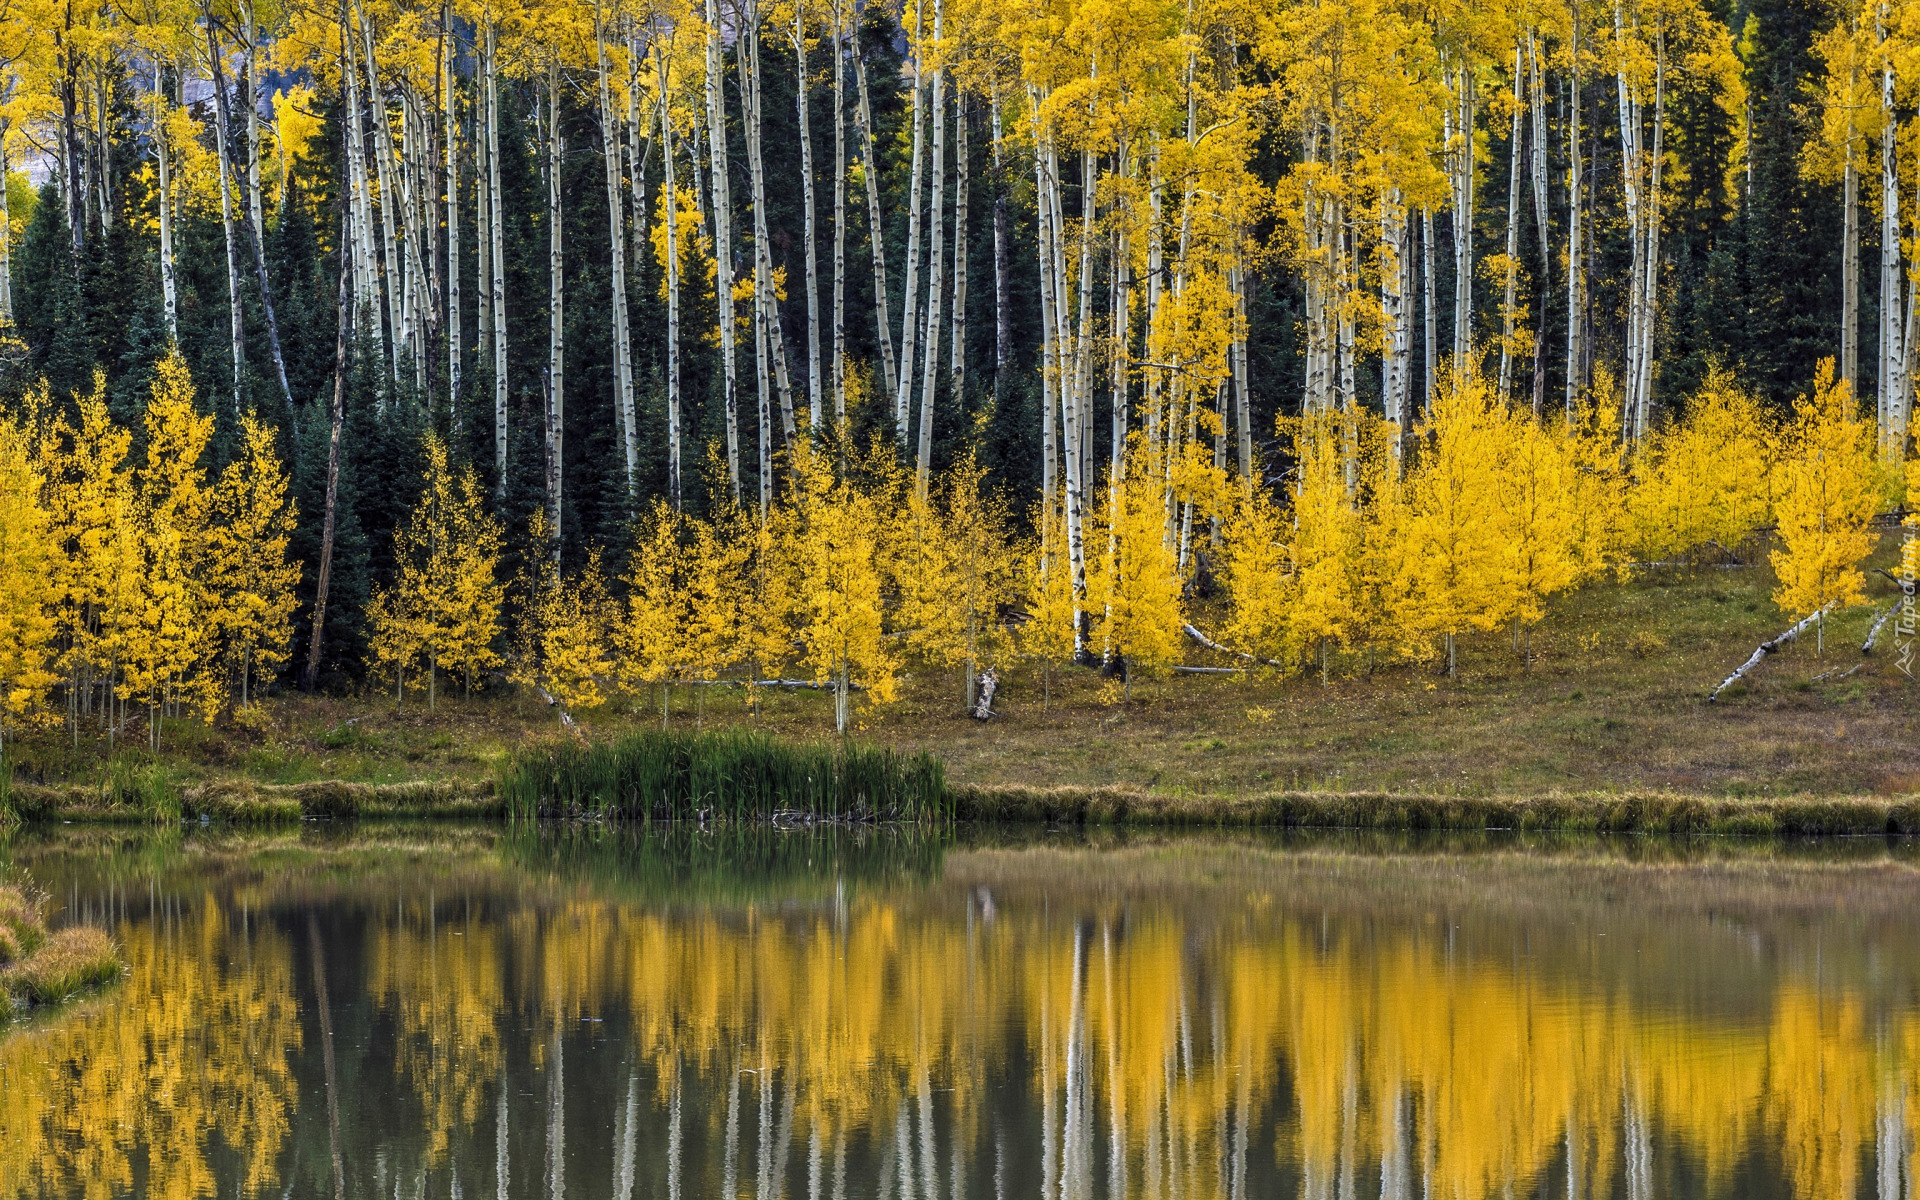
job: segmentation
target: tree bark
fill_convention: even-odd
[[[996,403],[1004,398],[1004,389],[1011,347],[1010,314],[1007,297],[1008,273],[1007,246],[1007,202],[1000,108],[997,88],[991,95],[991,130],[994,174],[993,243],[995,321],[995,371],[993,392]]]
[[[338,294],[337,328],[327,474],[320,555],[317,570],[315,600],[308,660],[303,684],[308,692],[315,690],[322,652],[336,521],[342,431],[344,423],[344,393],[350,331],[353,324],[354,301],[350,284],[352,279],[351,256],[347,237],[350,215],[343,211]]]
[[[233,412],[236,417],[244,410],[245,372],[245,337],[242,299],[239,290],[240,282],[239,252],[233,212],[228,114],[220,52],[213,23],[207,25],[207,44],[216,100],[215,104],[218,178],[225,245],[229,301]]]
[[[1879,393],[1877,428],[1882,450],[1890,447],[1894,408],[1906,383],[1902,377],[1905,358],[1901,325],[1902,283],[1897,161],[1896,74],[1891,55],[1885,59],[1882,71],[1882,242]],[[1883,25],[1877,30],[1884,50],[1887,35]]]
[[[832,39],[834,126],[834,190],[833,201],[834,223],[832,318],[832,383],[836,429],[846,416],[845,371],[846,349],[845,289],[847,204],[846,189],[846,158],[843,41],[845,18],[837,2],[833,8],[834,28]]]
[[[628,506],[632,506],[637,498],[638,441],[636,429],[631,348],[626,288],[627,271],[619,121],[614,110],[608,72],[605,31],[600,8],[596,6],[595,32],[603,154],[609,223],[611,314],[611,334],[615,364],[616,410],[624,455],[625,478]]]
[[[968,286],[969,186],[970,148],[966,101],[963,95],[956,97],[955,112],[956,147],[955,152],[955,230],[953,242],[954,297],[952,310],[950,399],[956,411],[962,410],[965,402],[967,297]]]
[[[1547,303],[1552,266],[1550,259],[1550,201],[1547,169],[1548,153],[1545,92],[1535,29],[1529,27],[1528,36],[1532,138],[1530,153],[1534,207],[1537,227],[1537,251],[1540,261],[1539,287],[1540,317],[1535,326],[1532,407],[1536,419],[1543,414],[1546,383]]]
[[[395,225],[395,209],[399,203],[400,190],[391,170],[393,155],[386,99],[380,84],[371,24],[363,11],[360,15],[361,36],[367,72],[368,104],[374,132],[374,154],[380,197],[379,208],[383,249],[386,311],[389,324],[388,365],[391,379],[398,384],[401,350],[411,342],[404,307],[404,261],[401,257]]]
[[[247,58],[245,65],[246,81],[243,92],[248,101],[247,132],[247,211],[244,217],[245,234],[253,257],[267,331],[270,356],[288,415],[289,429],[297,429],[297,409],[289,384],[280,342],[264,245],[263,210],[259,178],[257,68],[252,21],[252,6],[242,5],[246,27],[243,37]],[[216,109],[226,109],[228,102],[219,55],[215,52],[213,64]],[[230,128],[230,118],[223,114],[222,129]]]
[[[868,205],[868,222],[876,308],[876,341],[880,347],[885,395],[896,394],[897,374],[892,338],[884,237],[878,178],[878,165],[872,133],[872,121],[863,60],[856,31],[851,37],[851,51],[858,95],[857,123],[862,139],[863,175]]]
[[[1455,260],[1454,346],[1454,369],[1457,374],[1470,370],[1473,357],[1472,318],[1474,183],[1473,141],[1476,122],[1476,91],[1472,72],[1464,65],[1457,69],[1457,131],[1461,139],[1459,150],[1453,156],[1453,237]]]
[[[442,85],[445,186],[444,207],[446,234],[446,325],[449,417],[458,429],[460,414],[459,402],[464,354],[464,331],[462,326],[461,281],[460,186],[454,62],[454,48],[449,38],[443,41]]]
[[[1505,249],[1506,263],[1502,312],[1502,336],[1498,387],[1503,403],[1510,397],[1512,374],[1512,345],[1515,333],[1520,180],[1522,133],[1522,118],[1524,107],[1522,48],[1516,43],[1513,78],[1513,110],[1510,135],[1510,175]]]
[[[747,0],[745,54],[736,46],[736,61],[740,68],[745,111],[750,183],[754,215],[755,313],[761,328],[756,334],[762,377],[770,361],[778,394],[783,437],[790,446],[797,433],[790,376],[774,282],[771,239],[768,225],[762,133],[762,78],[760,58],[760,19],[757,0]],[[763,486],[770,487],[770,476]]]
[[[809,375],[809,430],[818,430],[823,416],[823,378],[819,330],[820,321],[816,243],[816,203],[814,189],[809,91],[811,83],[806,49],[803,4],[795,4],[792,36],[796,63],[796,97],[800,142],[807,319],[806,341]]]
[[[733,292],[733,254],[731,242],[731,205],[728,172],[721,25],[717,0],[706,0],[707,41],[706,46],[706,106],[710,134],[711,204],[713,213],[717,296],[723,371],[723,391],[730,486],[736,504],[740,501],[742,473],[738,416],[736,335]],[[678,203],[669,200],[669,212]]]
[[[1585,389],[1582,368],[1584,357],[1584,281],[1581,268],[1582,242],[1581,214],[1582,176],[1580,133],[1580,83],[1578,67],[1580,13],[1576,8],[1571,26],[1571,65],[1569,69],[1569,196],[1567,276],[1568,304],[1567,369],[1565,399],[1566,419],[1575,419],[1578,404]]]
[[[561,206],[564,143],[558,120],[559,70],[557,61],[549,61],[547,76],[547,209],[549,268],[549,361],[546,382],[547,457],[546,470],[555,559],[560,558],[563,541],[562,507],[564,472],[564,263]]]
[[[1436,384],[1437,352],[1437,327],[1435,309],[1435,262],[1433,245],[1434,237],[1431,210],[1423,208],[1421,216],[1422,290],[1424,329],[1423,361],[1424,373],[1422,396],[1409,415],[1409,428],[1413,420],[1417,420],[1420,409],[1431,401]]]
[[[677,242],[677,194],[675,186],[671,107],[665,100],[668,94],[669,77],[663,49],[656,38],[654,49],[658,82],[662,101],[660,105],[661,136],[663,148],[663,208],[665,216],[666,280],[668,315],[666,378],[667,386],[668,458],[668,499],[677,513],[684,505],[681,466],[681,407],[679,365],[679,295],[680,287]],[[736,503],[738,498],[737,445],[733,444],[730,410],[730,476],[734,482]],[[697,175],[698,163],[692,166]]]
[[[923,76],[925,54],[921,34],[921,5],[916,3],[914,25],[910,46],[913,57],[912,143],[909,194],[909,218],[898,383],[895,399],[896,436],[904,456],[909,434],[909,404],[914,374],[918,273],[922,227],[921,188],[923,165],[925,117]]]
[[[944,257],[943,210],[945,177],[945,131],[944,108],[946,71],[937,68],[932,82],[930,120],[933,127],[932,164],[932,185],[927,236],[930,244],[930,265],[925,328],[924,362],[916,463],[916,488],[924,500],[930,478],[935,404],[939,369],[939,350],[941,315],[944,286]],[[943,0],[935,0],[934,40],[936,45],[943,35]]]
[[[490,296],[493,366],[496,484],[497,495],[503,499],[506,493],[509,436],[506,301],[504,262],[504,216],[500,144],[500,113],[498,95],[497,27],[490,14],[486,22],[485,86],[487,115],[488,201],[488,234],[490,241]]]

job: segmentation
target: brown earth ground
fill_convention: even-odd
[[[1560,793],[1673,791],[1706,796],[1891,796],[1920,792],[1920,688],[1898,668],[1891,624],[1874,655],[1859,652],[1869,624],[1897,593],[1886,577],[1870,575],[1871,602],[1828,620],[1822,656],[1810,632],[1709,705],[1704,694],[1787,621],[1769,599],[1775,580],[1760,554],[1761,565],[1733,569],[1653,570],[1626,584],[1600,584],[1557,599],[1532,637],[1533,663],[1526,665],[1506,631],[1461,638],[1457,678],[1449,679],[1433,664],[1383,666],[1369,674],[1363,652],[1335,652],[1325,687],[1319,674],[1181,675],[1134,681],[1130,697],[1096,670],[1054,667],[1047,690],[1037,663],[1005,668],[992,722],[962,716],[958,673],[909,666],[897,703],[859,713],[862,739],[941,755],[953,783],[1085,788],[1117,786],[1169,798],[1232,797],[1295,790],[1521,797]],[[109,769],[104,737],[81,737],[77,751],[64,730],[41,730],[10,751],[19,783],[87,783],[128,767],[159,768],[175,786],[237,777],[260,782],[482,780],[514,745],[559,732],[555,713],[527,697],[442,697],[433,712],[414,694],[397,710],[391,693],[351,700],[286,694],[269,701],[263,728],[170,722],[158,764],[148,764],[141,727]],[[821,692],[758,690],[753,709],[740,687],[674,688],[669,719],[675,726],[747,724],[797,738],[831,735],[831,697]],[[575,714],[593,739],[661,720],[658,691]],[[1887,534],[1873,563],[1890,568],[1898,557],[1897,534]],[[1227,666],[1232,660],[1193,646],[1188,665]],[[1223,614],[1204,603],[1195,622],[1212,630]]]

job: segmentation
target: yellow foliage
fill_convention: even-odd
[[[1791,615],[1801,616],[1863,601],[1864,576],[1859,566],[1873,550],[1874,538],[1869,526],[1880,502],[1872,425],[1860,418],[1850,384],[1836,378],[1832,359],[1819,365],[1812,394],[1796,401],[1794,425],[1787,437],[1780,464],[1782,482],[1777,507],[1780,546],[1770,556],[1779,581],[1773,600]]]
[[[1688,405],[1683,420],[1668,424],[1648,438],[1635,461],[1629,504],[1632,538],[1640,556],[1658,562],[1685,556],[1711,544],[1731,553],[1769,518],[1772,499],[1773,441],[1755,399],[1739,389],[1725,369],[1716,366]]]
[[[1124,479],[1109,482],[1105,554],[1089,554],[1088,604],[1098,618],[1097,633],[1108,657],[1122,659],[1129,682],[1135,670],[1154,675],[1177,662],[1184,644],[1182,590],[1177,552],[1167,536],[1167,505],[1162,481],[1147,471],[1144,451],[1137,445],[1129,452]]]

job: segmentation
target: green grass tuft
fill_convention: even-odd
[[[110,982],[120,975],[123,965],[116,947],[104,931],[90,926],[74,926],[56,932],[36,951],[0,973],[5,989],[36,1005],[57,1004],[84,990]]]
[[[698,733],[653,730],[592,746],[574,740],[541,742],[512,753],[501,770],[497,790],[508,814],[517,818],[583,815],[637,819],[755,819],[787,814],[853,819],[946,820],[953,815],[940,761],[928,754],[908,755],[847,742],[792,742],[751,731],[733,730]]]

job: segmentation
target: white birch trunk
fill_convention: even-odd
[[[809,375],[809,430],[818,430],[823,416],[823,376],[820,342],[820,315],[816,244],[817,240],[809,93],[810,81],[804,27],[804,4],[794,4],[793,42],[796,62],[796,100],[800,140],[803,214],[804,258],[807,317],[806,341]]]
[[[218,179],[225,246],[229,300],[233,412],[236,417],[244,410],[245,372],[245,335],[240,282],[239,251],[233,213],[232,172],[229,149],[228,108],[221,79],[219,52],[213,29],[209,24],[207,31],[207,43],[216,91],[215,103]]]
[[[945,175],[945,132],[944,109],[946,71],[937,68],[932,81],[930,119],[933,128],[931,200],[927,235],[930,247],[930,265],[925,328],[924,362],[916,463],[916,485],[921,498],[925,497],[930,474],[936,392],[939,373],[939,348],[944,286],[943,263],[943,210]],[[943,0],[935,0],[934,40],[937,44],[942,37]]]
[[[1535,333],[1532,407],[1536,418],[1542,415],[1545,398],[1545,356],[1547,341],[1545,306],[1549,290],[1548,283],[1551,274],[1546,95],[1535,29],[1528,29],[1528,45],[1532,142],[1530,148],[1532,190],[1537,230],[1537,247],[1541,262],[1540,291],[1541,314]]]
[[[1454,371],[1471,370],[1473,356],[1472,333],[1473,236],[1475,166],[1473,158],[1473,143],[1476,119],[1476,102],[1474,76],[1464,65],[1457,70],[1457,133],[1460,139],[1453,163],[1453,237],[1455,261],[1454,348]]]
[[[615,112],[609,77],[604,22],[596,6],[595,35],[602,136],[602,147],[609,220],[611,334],[615,364],[616,412],[624,455],[625,477],[629,506],[637,497],[638,446],[635,415],[631,348],[626,288],[627,272],[619,121]]]
[[[459,402],[464,354],[461,299],[460,185],[454,61],[454,49],[450,40],[445,45],[442,76],[444,130],[443,135],[445,179],[444,207],[446,234],[446,312],[449,415],[457,427],[460,419]]]
[[[1843,175],[1842,311],[1840,368],[1842,378],[1858,396],[1860,381],[1858,367],[1859,332],[1859,233],[1858,172],[1853,157],[1853,138],[1850,124]]]
[[[1664,147],[1664,100],[1665,56],[1664,31],[1656,33],[1655,109],[1649,183],[1644,207],[1646,235],[1645,269],[1642,277],[1643,295],[1641,302],[1641,345],[1638,358],[1640,377],[1637,387],[1636,429],[1643,434],[1650,428],[1652,383],[1659,276],[1659,248],[1662,222],[1661,193]]]
[[[1408,286],[1410,257],[1408,244],[1409,225],[1403,199],[1398,188],[1392,188],[1381,198],[1381,238],[1383,254],[1380,269],[1385,342],[1383,349],[1382,390],[1384,419],[1404,429],[1410,379],[1411,341],[1410,299]]]
[[[970,148],[965,98],[958,96],[955,105],[955,172],[955,224],[953,260],[954,282],[952,314],[950,399],[956,410],[962,409],[965,403],[967,294],[968,287],[969,165]]]
[[[1641,148],[1641,126],[1640,105],[1629,86],[1624,67],[1627,45],[1621,4],[1616,0],[1613,13],[1618,65],[1616,70],[1617,114],[1621,139],[1622,182],[1630,246],[1630,259],[1627,289],[1627,338],[1623,380],[1622,437],[1630,442],[1638,439],[1642,431],[1635,425],[1639,409],[1641,331],[1645,244],[1641,184],[1645,166]]]
[[[723,64],[718,0],[706,0],[706,105],[710,139],[711,197],[716,265],[716,284],[723,372],[723,392],[730,485],[735,503],[740,502],[742,478],[737,390],[736,324],[734,311],[730,189],[728,177]],[[677,201],[669,200],[669,212]]]
[[[1904,383],[1901,368],[1905,360],[1901,324],[1901,301],[1902,291],[1899,219],[1899,188],[1897,172],[1897,125],[1895,102],[1896,73],[1890,56],[1883,65],[1881,94],[1883,118],[1881,163],[1882,179],[1882,230],[1880,360],[1877,428],[1883,450],[1890,445],[1893,409]],[[1883,27],[1879,31],[1883,47],[1887,38]]]
[[[1409,414],[1410,420],[1417,419],[1420,409],[1431,402],[1436,384],[1437,350],[1437,328],[1435,308],[1435,282],[1434,235],[1431,209],[1423,209],[1421,216],[1422,291],[1423,311],[1423,391],[1418,403]]]
[[[833,9],[832,61],[833,65],[832,90],[834,109],[834,190],[833,201],[834,223],[832,315],[832,384],[836,433],[846,416],[845,369],[846,351],[845,288],[847,207],[846,186],[846,157],[843,40],[846,18],[837,1]]]
[[[872,121],[863,58],[859,50],[857,28],[849,37],[858,97],[857,124],[862,140],[863,175],[868,205],[868,220],[876,309],[876,339],[881,351],[885,395],[894,395],[897,385],[897,371],[893,346],[881,206],[878,181],[878,164],[872,132]]]
[[[379,193],[380,228],[382,240],[388,328],[390,377],[398,383],[401,349],[410,339],[404,312],[404,266],[399,251],[394,212],[401,199],[390,168],[392,160],[391,137],[386,100],[380,84],[371,26],[363,11],[359,20],[368,81],[368,106],[374,132],[374,155]]]
[[[1581,267],[1582,241],[1581,214],[1582,170],[1580,132],[1580,81],[1577,65],[1569,71],[1570,103],[1569,159],[1570,163],[1567,275],[1568,302],[1567,369],[1565,412],[1569,422],[1575,418],[1578,404],[1585,390],[1583,376],[1584,281]],[[1573,62],[1577,64],[1579,47],[1579,23],[1573,22],[1570,40]]]
[[[549,361],[546,393],[548,498],[556,561],[563,545],[562,503],[564,479],[564,267],[561,205],[564,144],[558,120],[559,72],[558,62],[549,62],[547,76],[547,218],[549,238]]]
[[[895,397],[896,436],[903,456],[909,435],[910,399],[914,376],[918,274],[922,220],[921,206],[925,123],[923,73],[925,53],[921,35],[921,4],[916,3],[910,48],[913,56],[912,98],[912,143],[909,194],[909,217],[902,324],[898,361],[899,375]]]
[[[1502,313],[1502,335],[1498,387],[1503,403],[1510,397],[1512,377],[1512,346],[1516,326],[1515,311],[1517,280],[1517,267],[1522,119],[1524,108],[1522,47],[1516,45],[1512,83],[1514,109],[1511,122],[1509,196],[1505,248],[1506,264]]]
[[[766,214],[765,168],[762,141],[762,76],[760,58],[760,20],[757,0],[748,0],[745,53],[736,48],[736,58],[741,68],[754,222],[756,320],[764,327],[764,333],[756,333],[756,342],[760,347],[760,371],[764,375],[770,360],[778,393],[783,437],[790,446],[797,435],[792,389],[774,281],[771,241]]]
[[[166,103],[160,80],[160,64],[156,61],[153,95],[155,122],[154,140],[157,164],[160,275],[162,286],[164,314],[170,341],[178,343],[178,295],[174,245],[172,155],[165,127]],[[12,320],[10,262],[10,218],[4,186],[0,186],[0,316]],[[0,182],[7,178],[6,142],[10,122],[0,121]]]
[[[485,89],[488,173],[488,233],[490,241],[490,298],[494,387],[495,443],[497,493],[504,498],[506,488],[508,448],[508,389],[504,254],[504,215],[500,145],[500,112],[498,94],[497,26],[490,15],[486,23]]]
[[[662,199],[665,225],[667,309],[668,313],[666,378],[667,388],[668,478],[668,500],[677,512],[683,507],[681,405],[679,367],[679,301],[680,285],[677,240],[677,197],[675,182],[671,106],[667,102],[669,78],[664,50],[655,39],[654,50],[660,95],[661,140],[663,148],[663,180]],[[730,413],[730,479],[736,504],[738,500],[738,450]],[[691,164],[697,176],[698,161]],[[730,305],[722,307],[730,315]]]

